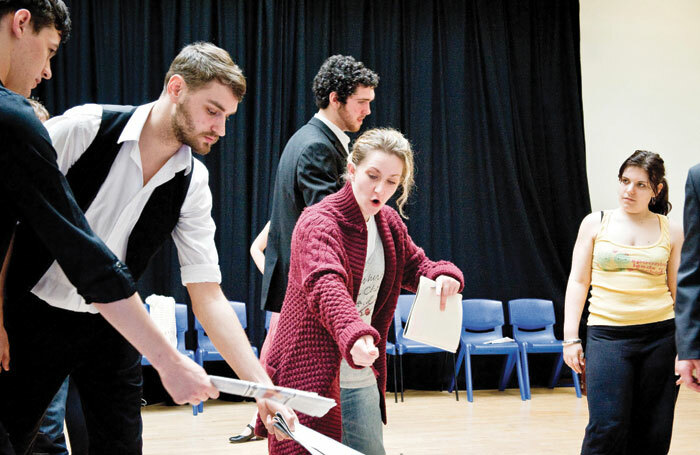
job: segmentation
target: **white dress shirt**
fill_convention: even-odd
[[[326,117],[323,113],[324,112],[320,110],[313,116],[320,120],[329,127],[339,140],[343,146],[346,152],[349,153],[349,148],[350,137],[335,124]]]
[[[129,236],[150,196],[156,188],[170,180],[180,171],[193,172],[186,197],[182,206],[179,220],[172,234],[178,252],[182,284],[197,282],[221,282],[221,274],[218,263],[218,255],[214,240],[215,224],[211,216],[212,196],[208,184],[208,170],[197,158],[193,160],[190,147],[183,145],[144,186],[139,145],[140,134],[154,104],[139,106],[127,123],[118,140],[121,147],[107,177],[85,215],[90,227],[121,260],[125,259]],[[93,103],[69,109],[62,116],[54,117],[45,123],[56,150],[59,168],[65,174],[87,149],[96,136],[101,123],[102,107]],[[67,278],[58,263],[54,262],[33,289],[33,293],[53,306],[79,312],[98,312],[93,306],[87,304]]]

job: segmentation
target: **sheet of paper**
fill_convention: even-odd
[[[313,455],[363,455],[362,453],[344,445],[337,441],[313,430],[297,422],[295,424],[295,432],[290,430],[284,418],[278,412],[273,420],[276,427],[285,433],[291,438],[301,445]]]
[[[332,407],[336,406],[335,400],[321,396],[315,393],[288,388],[273,386],[269,386],[252,382],[218,376],[210,376],[212,383],[222,392],[249,397],[270,399],[281,403],[299,412],[316,417],[323,417]]]
[[[504,337],[502,338],[496,339],[484,342],[484,344],[500,344],[505,343],[514,342],[515,340],[509,337]]]
[[[453,353],[458,349],[462,322],[462,294],[456,294],[447,298],[445,311],[440,311],[440,297],[436,294],[434,281],[425,277],[421,277],[414,302],[404,330],[404,336],[409,339],[440,348]]]

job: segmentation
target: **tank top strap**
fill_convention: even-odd
[[[611,211],[609,210],[604,210],[606,211],[601,211],[603,214],[597,234],[595,240],[602,239],[606,233],[609,222],[611,215]]]
[[[659,223],[660,225],[662,242],[670,245],[670,223],[668,217],[664,215],[656,214],[659,219]]]

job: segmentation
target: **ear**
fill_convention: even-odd
[[[168,81],[166,88],[168,95],[173,103],[177,103],[183,96],[186,92],[187,86],[183,78],[178,74],[174,74]]]
[[[11,29],[12,33],[16,38],[20,38],[24,33],[31,30],[31,13],[26,9],[20,9],[15,12],[13,18],[12,16]]]
[[[659,183],[657,186],[655,196],[658,196],[663,188],[663,183]]]
[[[350,181],[354,181],[356,170],[355,164],[351,162],[348,162],[347,164],[347,168],[348,174],[350,178]]]
[[[340,103],[337,92],[334,91],[329,94],[329,103],[335,107],[337,107]]]

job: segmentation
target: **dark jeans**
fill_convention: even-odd
[[[6,428],[17,455],[24,455],[32,445],[44,413],[66,376],[70,374],[80,393],[88,432],[90,454],[142,454],[142,425],[140,411],[142,379],[139,353],[99,315],[73,312],[52,307],[32,295],[19,302],[5,302],[5,325],[9,338],[12,362],[11,371],[0,373],[0,423]]]
[[[88,455],[88,436],[80,398],[75,381],[68,377],[63,384],[49,406],[40,427],[39,432],[32,449],[32,455],[64,454],[68,455],[66,439],[64,432],[64,419],[67,433],[70,439],[71,455]]]
[[[674,361],[676,353],[674,335],[674,320],[655,323],[631,326],[589,326],[586,350],[586,369],[588,392],[589,421],[582,447],[582,454],[612,454],[616,455],[635,454],[655,455],[668,453],[672,431],[675,404],[679,388],[675,384]]]

